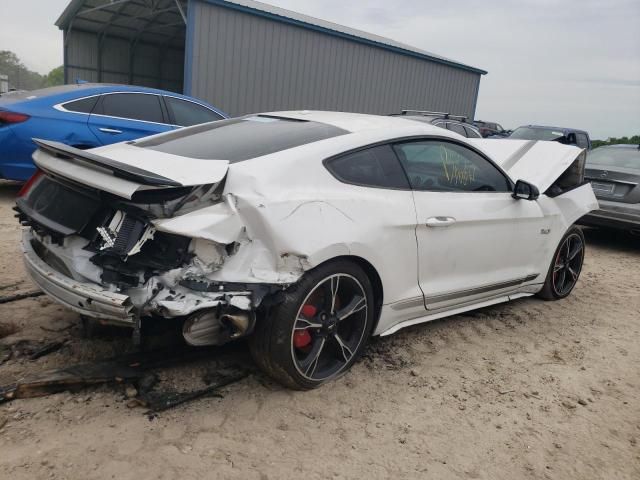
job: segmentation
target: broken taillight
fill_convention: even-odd
[[[1,110],[0,113],[0,124],[14,124],[21,123],[29,119],[31,117],[25,114],[14,112]]]
[[[21,197],[26,196],[26,195],[32,187],[42,175],[43,173],[42,171],[38,169],[26,182],[21,188],[18,193],[16,197]]]

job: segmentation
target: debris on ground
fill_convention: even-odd
[[[29,360],[35,360],[47,355],[55,352],[61,349],[67,342],[65,341],[57,341],[46,344],[29,355]]]
[[[230,384],[237,382],[247,377],[251,372],[239,369],[234,371],[227,370],[209,385],[204,388],[192,391],[182,392],[165,391],[157,392],[148,392],[137,398],[141,405],[148,407],[150,413],[158,413],[199,398],[216,396],[222,397],[219,389]]]
[[[7,296],[0,297],[0,304],[8,303],[14,301],[20,300],[28,298],[38,297],[44,295],[44,292],[40,291],[28,291],[30,292],[25,292]]]
[[[0,322],[0,338],[8,337],[9,336],[19,331],[20,330],[17,324],[16,324],[12,322]]]
[[[15,383],[0,386],[0,403],[20,398],[40,397],[67,390],[75,391],[91,386],[102,384],[127,384],[124,391],[128,407],[146,406],[150,412],[163,411],[201,397],[219,395],[217,389],[238,381],[249,375],[249,370],[240,366],[223,367],[214,371],[208,371],[204,379],[207,387],[191,391],[152,391],[159,381],[158,376],[148,370],[206,358],[212,355],[211,349],[202,348],[196,349],[186,348],[169,351],[165,350],[133,353],[111,359],[50,370],[22,379]],[[54,342],[32,352],[28,358],[41,356],[60,348],[66,342]],[[18,348],[27,349],[32,345],[27,341],[19,341]]]
[[[129,381],[143,377],[143,373],[140,369],[131,367],[116,360],[78,365],[46,371],[23,379],[13,384],[0,386],[0,403],[20,398],[29,398],[45,396],[67,390],[77,390],[92,385]]]

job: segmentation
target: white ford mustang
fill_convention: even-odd
[[[25,264],[32,278],[50,297],[87,317],[140,330],[141,324],[163,316],[181,321],[185,342],[194,345],[218,345],[246,335],[257,364],[284,385],[304,389],[315,387],[345,372],[359,356],[369,335],[388,335],[406,326],[537,293],[543,299],[561,299],[569,294],[579,278],[584,255],[584,237],[573,222],[598,206],[590,185],[583,182],[584,151],[548,141],[472,140],[440,128],[402,118],[342,113],[301,111],[259,114],[196,126],[139,140],[82,151],[55,142],[41,141],[33,158],[40,170],[21,191],[16,205],[24,230],[23,245]]]

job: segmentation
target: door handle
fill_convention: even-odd
[[[114,134],[119,134],[124,133],[120,130],[108,128],[106,128],[102,127],[104,128],[99,128],[100,131],[105,133]]]
[[[456,219],[452,217],[444,216],[438,216],[427,219],[426,224],[427,227],[444,227],[449,226],[455,223]]]

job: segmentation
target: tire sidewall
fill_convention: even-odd
[[[552,300],[557,300],[565,298],[570,295],[577,284],[583,267],[586,248],[586,243],[584,235],[581,228],[575,225],[572,225],[563,236],[556,249],[551,260],[544,286],[540,293],[540,296],[545,299]],[[580,267],[576,281],[572,287],[565,293],[561,295],[557,294],[553,286],[553,271],[557,257],[567,238],[572,235],[577,235],[580,239],[583,245],[581,255]]]
[[[272,366],[283,370],[300,389],[311,389],[338,378],[346,373],[358,358],[362,352],[372,331],[374,322],[374,300],[373,291],[370,280],[361,268],[355,263],[345,260],[340,260],[322,265],[306,273],[302,279],[286,291],[284,301],[271,311],[272,332],[270,350]],[[323,380],[311,380],[303,376],[296,367],[292,349],[294,326],[299,309],[309,293],[324,279],[335,274],[347,274],[352,276],[363,286],[368,304],[365,330],[353,356],[339,372]]]

